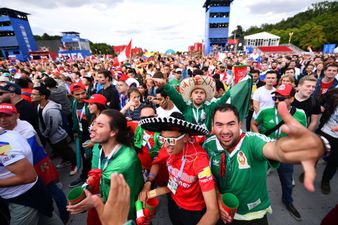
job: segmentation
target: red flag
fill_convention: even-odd
[[[116,66],[120,66],[120,64],[118,58],[119,57],[115,57],[114,59],[113,66],[118,67]]]
[[[131,54],[132,39],[131,39],[128,45],[125,50],[126,54],[126,57],[129,58],[130,58]]]
[[[132,41],[131,39],[128,45],[128,47],[127,45],[121,53],[120,51],[120,53],[117,58],[118,58],[119,63],[121,63],[125,61],[129,58],[130,58],[131,54],[131,49]]]

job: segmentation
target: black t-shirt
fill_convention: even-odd
[[[98,94],[101,94],[106,97],[107,101],[108,104],[109,102],[109,108],[113,109],[120,110],[119,107],[120,100],[119,99],[119,95],[117,89],[112,85],[111,84],[108,88],[104,89],[104,88],[99,91]]]
[[[38,112],[40,124],[41,124],[42,130],[45,130],[46,128],[45,122],[44,122],[42,114],[43,108],[39,108]]]
[[[292,104],[294,106],[299,109],[303,109],[305,113],[308,120],[309,120],[312,114],[317,115],[321,114],[321,111],[319,101],[316,99],[311,97],[306,100],[300,102],[295,98]]]
[[[77,106],[77,113],[78,119],[80,119],[80,121],[79,121],[82,125],[82,139],[87,140],[90,138],[89,128],[90,124],[91,121],[88,121],[88,117],[87,119],[86,116],[84,105],[86,103],[79,103],[78,101]],[[82,114],[82,118],[80,118],[79,118],[81,114]],[[83,109],[83,114],[82,112]]]
[[[20,120],[24,120],[30,123],[36,131],[39,131],[38,121],[38,117],[37,108],[25,100],[20,100],[15,106],[17,110],[20,115]]]

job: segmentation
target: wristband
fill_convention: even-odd
[[[323,136],[319,135],[319,136],[324,147],[325,153],[326,156],[330,154],[331,150],[331,146],[328,140]]]

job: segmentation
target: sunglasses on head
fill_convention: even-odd
[[[177,142],[182,139],[185,135],[186,134],[183,134],[177,137],[166,138],[160,135],[158,136],[159,140],[160,143],[163,144],[172,145],[176,145]]]
[[[282,96],[274,96],[272,98],[275,102],[277,100],[282,101],[284,101],[289,98]]]

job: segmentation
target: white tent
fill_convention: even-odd
[[[262,33],[258,33],[250,35],[244,37],[245,43],[245,44],[247,47],[264,46],[277,46],[279,45],[280,37],[276,35],[271,34],[267,32],[260,32]]]

